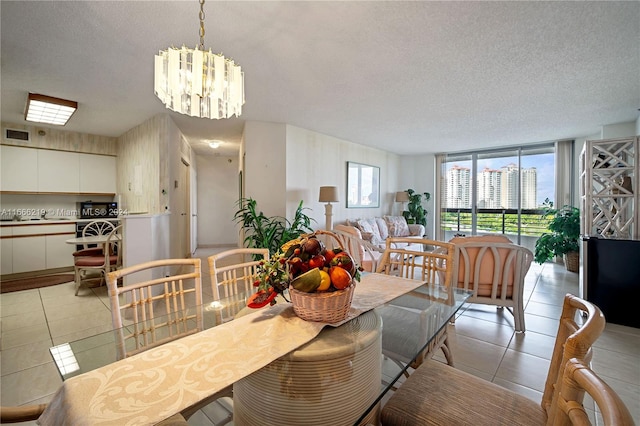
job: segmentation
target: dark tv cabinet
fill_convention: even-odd
[[[583,237],[583,272],[581,294],[589,301],[597,305],[603,312],[607,322],[611,323],[640,328],[640,311],[636,305],[640,299],[640,240],[607,239],[594,237]]]

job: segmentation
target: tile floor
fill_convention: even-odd
[[[453,338],[456,363],[458,368],[518,392],[536,401],[540,400],[561,308],[562,298],[566,292],[578,294],[578,274],[566,272],[562,265],[548,263],[543,265],[533,264],[527,276],[525,290],[526,333],[513,333],[513,319],[509,313],[489,306],[477,305],[464,305],[450,331]],[[51,287],[0,295],[0,374],[0,399],[2,405],[20,405],[47,401],[62,382],[47,351],[50,346],[111,329],[111,317],[105,287],[83,290],[80,297],[74,297],[75,284],[70,283]],[[609,324],[595,345],[593,368],[625,401],[636,421],[640,424],[640,329]],[[212,425],[217,423],[221,415],[220,408],[210,406],[195,414],[188,422],[193,425]],[[198,250],[197,256],[204,258],[216,250]],[[204,283],[209,282],[208,269],[203,262]]]

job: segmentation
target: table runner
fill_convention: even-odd
[[[89,425],[107,424],[130,425],[155,424],[215,394],[248,375],[315,338],[326,325],[337,326],[420,286],[423,282],[379,274],[366,274],[356,286],[348,318],[338,324],[332,324],[304,321],[296,316],[291,305],[282,303],[192,335],[176,340],[67,380],[56,393],[37,422],[42,425]]]

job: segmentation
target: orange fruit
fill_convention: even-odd
[[[341,267],[337,266],[330,267],[329,273],[331,280],[332,285],[337,289],[341,290],[349,286],[351,283],[352,278],[350,273]]]

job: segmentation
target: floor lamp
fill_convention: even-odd
[[[338,188],[335,186],[321,186],[319,194],[319,202],[325,202],[325,214],[326,218],[325,229],[329,231],[332,229],[332,207],[331,202],[339,202],[338,192]]]

